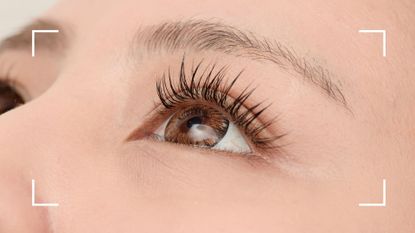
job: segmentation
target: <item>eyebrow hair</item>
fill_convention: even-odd
[[[286,71],[293,71],[301,77],[318,88],[330,98],[340,103],[347,108],[349,108],[345,95],[343,94],[339,80],[334,81],[333,76],[328,69],[311,61],[299,56],[292,48],[283,45],[276,41],[257,36],[253,33],[249,31],[243,31],[235,27],[219,22],[208,20],[187,20],[185,21],[179,21],[167,22],[152,26],[147,26],[143,29],[138,31],[135,36],[133,46],[144,46],[148,52],[156,52],[162,50],[173,53],[178,50],[183,50],[190,49],[196,51],[215,51],[239,57],[246,57],[254,60],[271,62]],[[18,33],[6,39],[0,43],[0,53],[9,49],[26,49],[31,47],[32,30],[53,29],[60,29],[58,34],[51,36],[44,34],[36,35],[43,38],[36,41],[36,49],[46,49],[52,51],[63,51],[67,45],[67,36],[61,25],[51,20],[38,20],[25,27]]]
[[[36,20],[23,28],[17,33],[3,40],[0,44],[0,53],[6,50],[23,50],[28,49],[29,53],[32,45],[32,30],[41,30],[58,29],[59,33],[53,35],[40,33],[41,34],[36,34],[36,49],[47,50],[55,52],[59,51],[63,51],[66,45],[66,37],[65,33],[62,29],[62,26],[55,22],[51,20]]]
[[[218,22],[203,20],[188,20],[184,21],[167,22],[153,26],[148,26],[138,32],[135,36],[133,46],[144,46],[149,53],[163,50],[173,53],[174,51],[190,49],[196,51],[215,51],[240,57],[246,57],[254,60],[267,61],[275,64],[286,71],[293,71],[309,82],[318,87],[332,99],[338,101],[347,108],[348,106],[345,96],[341,90],[339,80],[337,84],[332,80],[332,75],[327,69],[304,58],[297,55],[294,50],[275,41],[260,37],[249,31],[245,32],[235,27]]]

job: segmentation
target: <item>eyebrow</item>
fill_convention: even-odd
[[[293,49],[276,41],[260,37],[249,31],[243,31],[233,26],[210,20],[186,20],[161,23],[153,26],[148,26],[138,31],[134,37],[132,45],[134,51],[142,51],[138,47],[147,49],[147,52],[153,53],[161,50],[173,53],[179,50],[208,51],[214,51],[240,57],[244,57],[258,61],[266,61],[275,64],[284,71],[292,71],[316,87],[317,87],[330,98],[340,103],[348,109],[348,104],[345,96],[342,91],[340,81],[334,78],[330,71],[326,68],[298,55]],[[64,50],[67,45],[67,36],[61,25],[56,22],[49,20],[38,20],[25,27],[18,33],[6,39],[0,43],[0,53],[9,49],[25,49],[31,47],[31,30],[54,29],[59,29],[58,36],[49,36],[45,34],[36,36],[43,36],[42,40],[36,40],[36,49],[46,49],[51,51]]]
[[[243,31],[235,27],[218,22],[206,20],[189,20],[181,21],[167,22],[153,26],[148,26],[143,29],[138,31],[134,39],[133,46],[144,46],[148,52],[156,52],[162,50],[172,53],[179,50],[210,51],[215,51],[239,57],[245,57],[259,61],[267,61],[277,65],[280,68],[286,71],[292,71],[310,83],[317,87],[330,98],[340,103],[348,109],[348,104],[341,88],[341,84],[339,80],[334,81],[333,76],[328,69],[312,62],[303,57],[298,56],[296,52],[291,48],[276,41],[260,37],[249,31]],[[139,49],[133,49],[133,51],[143,51]]]

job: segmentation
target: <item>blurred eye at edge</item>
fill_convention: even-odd
[[[24,101],[21,95],[8,83],[0,80],[0,115],[13,109],[19,106],[24,104]]]

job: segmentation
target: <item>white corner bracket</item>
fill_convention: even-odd
[[[36,180],[32,179],[32,206],[35,207],[57,207],[60,205],[57,203],[36,203],[35,200],[35,181]]]
[[[57,33],[60,31],[58,30],[32,30],[32,57],[35,57],[35,37],[36,33]]]
[[[387,49],[386,50],[387,45],[386,47],[387,42],[386,37],[386,30],[380,29],[362,29],[357,32],[362,33],[381,33],[382,35],[382,51],[383,57],[386,57],[386,51]]]
[[[361,207],[386,207],[386,189],[387,191],[386,184],[386,179],[383,179],[383,184],[382,193],[383,195],[382,199],[382,203],[359,203],[358,206]]]

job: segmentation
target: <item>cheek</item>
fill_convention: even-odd
[[[118,158],[111,162],[111,166],[118,165],[114,168],[115,176],[102,183],[96,192],[111,193],[110,195],[95,197],[93,202],[98,201],[95,208],[107,207],[113,218],[108,217],[109,221],[123,217],[123,221],[137,229],[156,230],[160,232],[174,232],[179,229],[191,232],[195,229],[224,230],[244,232],[267,232],[271,230],[289,232],[304,232],[305,228],[313,227],[317,230],[317,226],[333,230],[338,226],[346,226],[350,223],[346,220],[350,210],[354,203],[349,194],[342,197],[341,186],[334,184],[326,186],[308,181],[299,181],[266,169],[262,171],[236,159],[210,154],[199,153],[172,145],[160,145],[141,141],[132,143],[119,151]],[[332,212],[339,208],[345,210],[344,214],[336,213],[341,218],[331,219]],[[95,178],[102,180],[102,175]],[[165,224],[157,224],[160,220]],[[97,187],[93,187],[88,190],[93,190]]]
[[[269,230],[270,225],[274,230],[288,228],[275,219],[287,219],[288,212],[292,213],[286,200],[298,200],[305,194],[300,192],[291,182],[279,177],[270,170],[260,171],[243,161],[233,158],[207,153],[197,153],[192,149],[186,149],[180,146],[142,141],[136,141],[123,148],[117,159],[119,179],[116,183],[122,183],[124,190],[108,188],[112,190],[111,200],[117,200],[117,208],[128,209],[128,220],[132,226],[136,225],[138,229],[155,229],[159,232],[165,232],[180,229],[184,230],[199,229],[221,230],[219,229],[235,230],[235,226],[241,231],[248,229],[255,230]],[[156,223],[163,220],[162,225]]]

